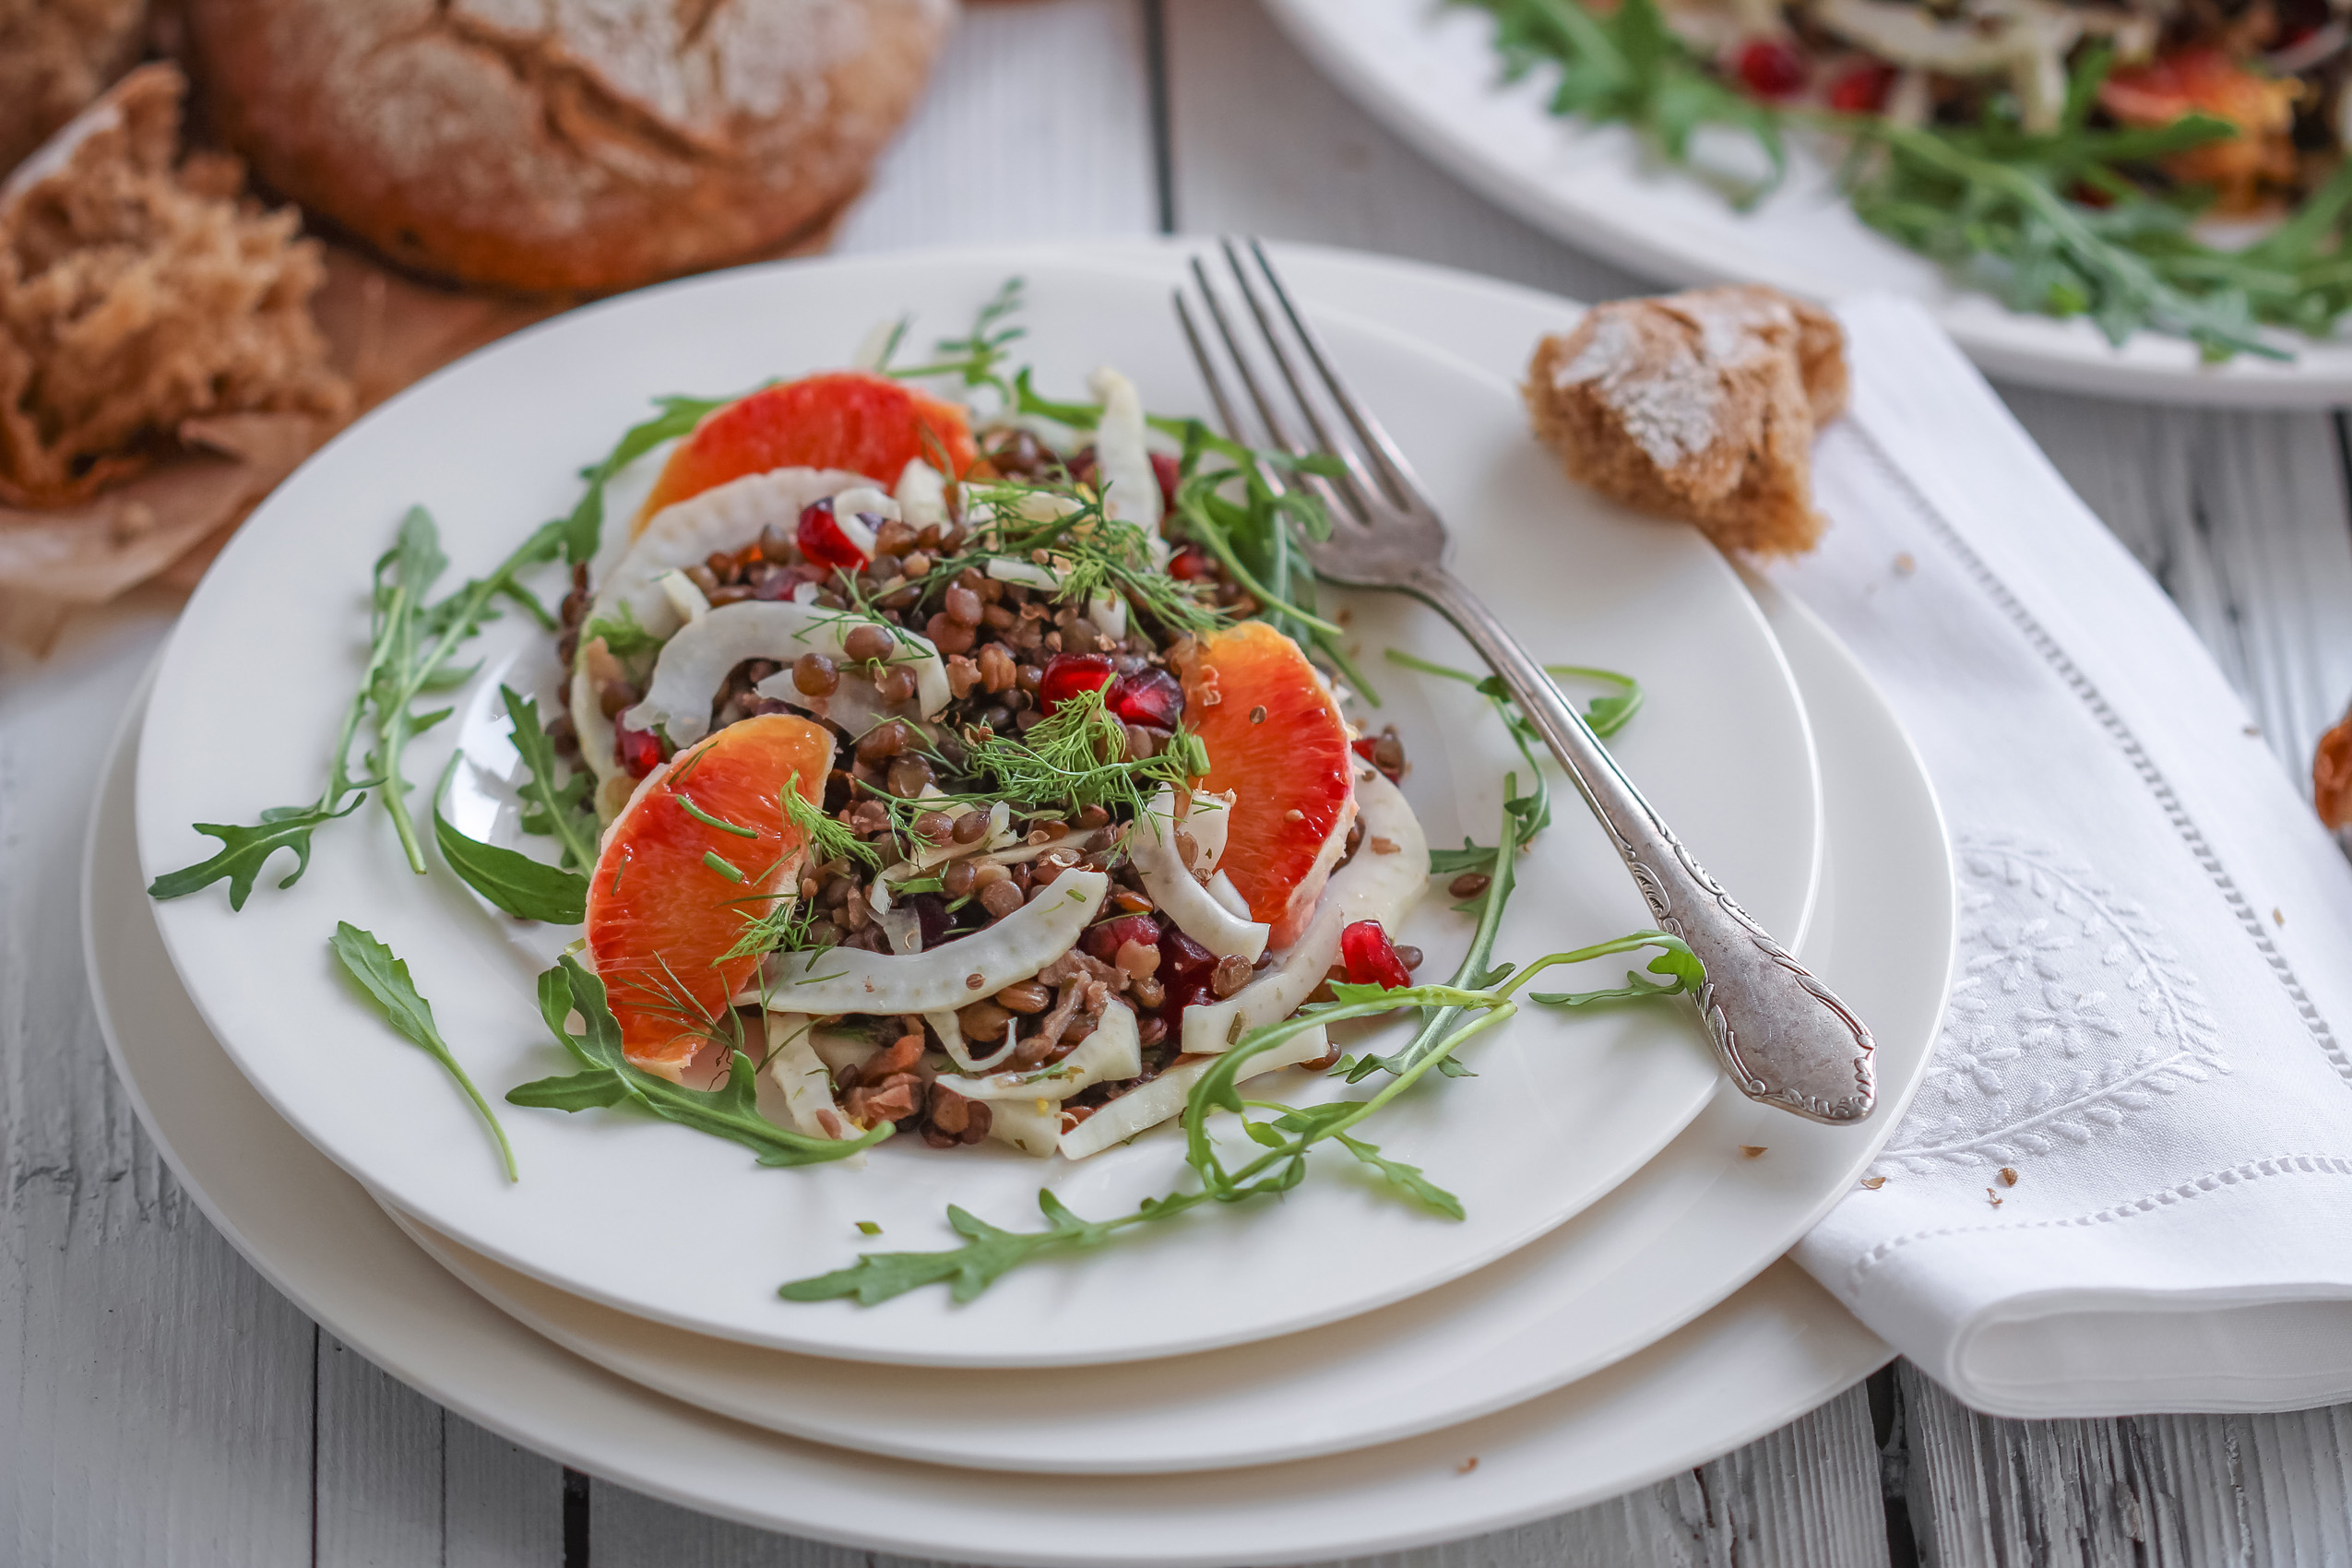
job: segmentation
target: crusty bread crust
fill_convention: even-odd
[[[457,280],[530,291],[608,291],[774,251],[824,220],[861,185],[870,164],[918,96],[952,13],[952,0],[191,0],[191,38],[219,131],[265,182],[408,267]]]
[[[350,388],[327,367],[327,346],[308,314],[308,301],[326,275],[317,243],[297,239],[298,217],[290,209],[267,214],[237,199],[243,173],[233,160],[214,153],[177,161],[179,112],[185,83],[175,65],[140,66],[71,122],[0,186],[0,503],[45,508],[77,502],[175,453],[183,422],[202,417],[277,410],[336,418],[349,409]]]
[[[1523,392],[1538,435],[1560,456],[1571,477],[1639,509],[1695,523],[1722,548],[1767,554],[1799,553],[1815,544],[1824,522],[1812,505],[1810,456],[1815,430],[1843,410],[1848,391],[1842,329],[1829,314],[1762,286],[1734,286],[1596,305],[1570,333],[1547,337],[1536,350]]]

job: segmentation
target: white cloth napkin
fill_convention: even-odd
[[[1820,438],[1815,481],[1832,528],[1818,552],[1774,575],[1832,624],[1890,698],[1926,761],[1953,834],[1961,907],[1954,990],[1928,1075],[1870,1179],[1799,1246],[1794,1256],[1863,1321],[1972,1406],[2019,1417],[2303,1408],[2352,1398],[2352,870],[2311,814],[2203,646],[2151,579],[2076,497],[1925,312],[1905,302],[1864,301],[1844,310],[1855,377],[1852,412]]]

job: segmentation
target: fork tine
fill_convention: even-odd
[[[1195,323],[1183,291],[1180,288],[1171,291],[1172,304],[1182,332],[1217,412],[1220,425],[1229,439],[1246,444],[1247,437],[1216,363]],[[1269,476],[1269,482],[1279,490],[1279,477]]]
[[[1367,521],[1371,514],[1365,498],[1380,493],[1356,453],[1346,443],[1335,440],[1314,400],[1309,397],[1270,315],[1258,296],[1230,238],[1219,241],[1225,258],[1256,324],[1266,352],[1273,359],[1296,404],[1316,438],[1316,451],[1337,459],[1347,470],[1344,477],[1325,488],[1345,494],[1351,515]],[[1293,447],[1294,455],[1306,455],[1304,449]]]
[[[1295,439],[1255,374],[1219,297],[1196,255],[1190,262],[1194,279],[1239,380],[1247,391],[1274,445],[1295,456],[1305,455],[1310,449]],[[1344,505],[1335,488],[1320,476],[1303,473],[1298,479],[1321,500],[1335,517],[1363,518],[1356,495],[1348,494]],[[1229,403],[1212,391],[1231,438],[1247,443]],[[1283,494],[1287,487],[1280,474],[1262,464],[1254,466],[1272,492]],[[1206,343],[1194,333],[1193,347],[1203,365],[1205,376],[1214,383],[1218,377],[1206,352]],[[1193,330],[1190,319],[1180,305],[1180,316],[1189,335]]]
[[[1190,258],[1190,267],[1197,288],[1236,374],[1246,390],[1273,445],[1286,451],[1297,452],[1297,444],[1253,371],[1220,300],[1197,255]],[[1235,440],[1248,443],[1229,406],[1219,406],[1228,425],[1228,434]]]
[[[1326,389],[1380,469],[1384,490],[1396,505],[1435,510],[1423,491],[1410,463],[1372,411],[1352,396],[1335,371],[1320,339],[1300,312],[1259,240],[1253,236],[1247,244],[1291,327],[1312,361]]]

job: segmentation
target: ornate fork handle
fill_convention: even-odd
[[[1874,1105],[1873,1040],[1869,1030],[1842,1002],[1761,929],[1709,875],[1640,793],[1536,660],[1473,594],[1443,567],[1423,566],[1401,586],[1448,617],[1497,671],[1614,841],[1660,930],[1683,939],[1706,968],[1697,1002],[1725,1073],[1750,1097],[1824,1123],[1853,1123],[1867,1117]]]

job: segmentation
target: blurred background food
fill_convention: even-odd
[[[147,0],[0,0],[0,172],[14,166],[85,106],[139,56],[146,21]]]
[[[819,248],[920,95],[956,10],[947,0],[0,0],[0,641],[40,646],[67,612],[151,579],[189,584],[244,515],[343,422],[449,360],[582,299],[714,267]]]
[[[133,71],[74,120],[0,189],[0,497],[18,506],[55,506],[81,501],[165,459],[184,421],[218,414],[271,412],[334,420],[350,408],[350,386],[327,365],[327,345],[308,309],[326,275],[319,244],[298,238],[299,214],[241,201],[244,173],[234,159],[214,152],[179,153],[183,78],[176,65],[155,62]]]
[[[521,290],[612,291],[769,253],[824,223],[861,186],[867,167],[915,101],[952,14],[951,0],[191,0],[187,18],[192,56],[220,137],[266,183],[398,262],[449,279]]]

